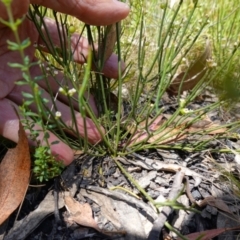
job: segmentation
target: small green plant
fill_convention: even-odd
[[[46,124],[46,121],[49,115],[45,114],[46,104],[50,101],[47,99],[42,97],[42,92],[38,85],[38,81],[44,77],[42,76],[38,76],[32,79],[30,72],[30,68],[36,65],[40,64],[40,62],[35,62],[31,63],[29,58],[24,52],[31,43],[29,39],[24,39],[22,42],[18,33],[18,26],[22,23],[24,19],[18,19],[14,20],[11,8],[11,0],[2,0],[6,8],[9,20],[7,21],[0,18],[0,22],[4,24],[11,29],[15,37],[16,42],[14,42],[9,40],[7,41],[9,50],[19,52],[23,63],[8,63],[12,68],[16,68],[21,70],[22,74],[22,80],[15,83],[21,85],[27,85],[31,87],[32,93],[27,93],[23,92],[24,102],[20,109],[19,115],[23,118],[22,121],[25,128],[29,132],[29,138],[36,144],[36,148],[33,172],[35,173],[37,179],[41,181],[46,181],[55,176],[59,175],[63,168],[63,166],[61,162],[55,160],[55,158],[51,155],[50,150],[50,144],[57,144],[48,142],[49,137],[47,129],[53,126],[50,124]],[[30,106],[35,103],[37,107],[36,112],[33,112]],[[41,141],[38,138],[41,132],[44,136]],[[40,126],[41,130],[35,128],[36,124]],[[42,145],[46,145],[43,147]]]
[[[34,164],[33,171],[34,175],[40,182],[44,181],[48,181],[48,180],[60,175],[64,167],[62,163],[55,158],[51,153],[49,147],[45,146],[38,146],[35,151],[34,156]]]

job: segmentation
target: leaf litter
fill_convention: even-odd
[[[75,203],[70,213],[70,219],[79,225],[73,232],[83,229],[84,224],[99,231],[99,233],[89,230],[80,236],[88,237],[111,236],[124,240],[133,239],[146,239],[152,231],[155,221],[163,213],[164,207],[159,207],[160,214],[156,212],[156,208],[149,203],[126,179],[114,164],[110,156],[100,157],[79,156],[78,165],[71,168],[71,174],[62,178],[64,185],[70,180],[71,184],[67,186],[68,191],[59,194],[59,208],[63,208],[64,195],[66,196],[70,190],[72,197],[70,201]],[[207,214],[200,215],[204,220],[212,214],[207,213],[205,209],[211,209],[218,208],[217,213],[225,212],[235,218],[236,215],[231,214],[231,210],[226,202],[222,200],[221,196],[216,197],[210,186],[218,186],[222,193],[221,185],[211,182],[217,179],[211,179],[211,168],[206,168],[207,173],[198,168],[190,169],[191,163],[184,165],[186,158],[176,151],[171,151],[171,161],[164,161],[168,158],[164,155],[158,155],[156,150],[153,155],[147,151],[134,155],[130,154],[121,161],[127,168],[132,169],[131,173],[139,182],[144,181],[141,185],[153,199],[162,203],[169,199],[169,194],[172,188],[177,185],[171,183],[174,175],[181,171],[187,176],[191,178],[190,182],[191,184],[190,190],[195,200],[202,200],[203,203],[199,205],[200,210],[203,209]],[[55,209],[55,203],[52,192],[49,192],[48,198],[44,199],[37,208],[22,220],[18,221],[13,228],[15,231],[10,231],[6,239],[13,239],[12,236],[21,236],[20,233],[24,235],[23,240],[50,215],[54,213]],[[208,119],[203,119],[203,122],[197,123],[193,122],[192,118],[187,118],[181,124],[187,129],[183,136],[186,140],[192,126],[194,130],[204,128],[208,130],[213,123],[221,131],[213,134],[220,134],[227,131],[221,125],[212,122]],[[193,221],[195,214],[185,211],[185,218],[182,218],[182,225],[179,221],[180,230],[186,228],[186,218],[189,222]],[[151,127],[152,132],[158,130],[162,123],[160,122],[165,120],[169,117],[164,113]],[[184,182],[178,181],[177,192],[184,186]],[[138,195],[138,199],[128,193],[130,191]],[[202,187],[205,183],[209,185],[207,191]],[[66,210],[71,208],[70,204],[65,202]],[[207,152],[199,157],[204,159],[208,154]],[[183,192],[183,196],[190,202],[187,194]],[[108,190],[114,187],[122,186],[113,191]],[[194,154],[189,153],[189,157],[197,158]],[[193,192],[198,192],[200,198],[196,197]],[[168,212],[174,214],[179,211],[175,210]],[[191,206],[184,201],[186,207]],[[201,162],[200,167],[205,167]],[[129,191],[121,191],[126,188]],[[75,171],[80,168],[81,170],[78,172]],[[49,196],[51,201],[47,202]],[[164,183],[164,178],[168,179]],[[37,218],[37,222],[32,220]],[[31,239],[32,235],[26,239]],[[21,229],[25,229],[24,233]]]
[[[169,87],[167,90],[169,94],[176,95],[180,92],[180,94],[184,91],[188,90],[192,90],[204,77],[208,70],[207,66],[207,62],[212,56],[211,43],[209,39],[210,38],[204,37],[206,38],[205,49],[203,53],[192,63],[187,70],[180,73],[174,78]]]
[[[0,226],[20,204],[23,200],[29,183],[30,171],[30,166],[31,164],[28,140],[22,125],[19,120],[19,139],[16,147],[8,150],[2,161],[0,165]]]
[[[146,140],[148,143],[152,143],[160,145],[163,144],[167,144],[179,141],[185,139],[194,133],[195,134],[199,133],[200,136],[204,133],[209,135],[226,134],[227,128],[217,123],[212,122],[211,120],[206,117],[203,119],[199,119],[197,120],[193,117],[188,117],[179,124],[174,124],[182,118],[178,116],[175,120],[175,123],[172,123],[170,126],[165,127],[162,130],[161,128],[164,124],[169,119],[169,115],[161,115],[156,118],[148,127],[148,131],[146,131],[146,127],[147,123],[151,122],[151,119],[146,120],[139,124],[138,129],[134,134],[129,144],[131,146],[139,143]]]
[[[113,162],[107,158],[103,158],[102,162],[98,157],[88,162],[86,157],[86,161],[75,162],[73,167],[70,166],[72,174],[62,177],[62,182],[68,182],[70,175],[72,183],[67,186],[68,191],[59,194],[60,208],[62,208],[65,202],[66,209],[70,215],[68,220],[76,222],[79,226],[74,228],[74,233],[86,226],[96,229],[102,236],[89,230],[80,236],[85,238],[92,236],[93,239],[98,239],[116,237],[121,240],[131,239],[147,239],[152,231],[155,222],[162,225],[158,232],[159,235],[161,229],[163,230],[164,223],[163,219],[168,221],[170,214],[174,214],[179,211],[166,207],[158,208],[160,212],[156,213],[156,208],[147,202],[142,195],[138,193],[139,198],[136,198],[124,191],[117,189],[113,191],[105,188],[113,183],[114,171],[108,173],[109,170],[117,170]],[[138,173],[133,171],[132,173],[138,180],[145,179],[147,184],[142,185],[150,195],[151,183],[159,184],[152,177],[152,172],[155,177],[157,171],[158,176],[165,175],[165,171],[173,172],[177,175],[181,172],[190,177],[194,177],[195,181],[189,191],[197,187],[200,191],[204,190],[200,187],[202,181],[211,183],[210,177],[195,172],[188,168],[175,164],[170,165],[163,163],[159,160],[147,158],[145,156],[144,160],[129,157],[124,160],[124,165],[135,166],[140,166],[145,169],[150,176],[145,178],[145,174],[141,176],[142,170]],[[41,202],[38,208],[28,215],[28,218],[18,221],[18,232],[15,228],[15,234],[10,230],[7,240],[14,236],[20,235],[28,231],[27,236],[48,216],[54,212],[54,204],[53,193],[49,191],[48,195],[52,200],[48,203],[46,198]],[[218,209],[227,213],[232,213],[225,204],[227,204],[220,201],[221,197],[217,198],[210,197],[214,194],[209,192],[207,197],[203,201]],[[166,186],[175,191],[174,196],[176,196],[184,186],[183,175],[179,175],[173,184],[169,187],[169,182]],[[87,183],[85,179],[97,179],[95,170],[103,167],[102,173],[104,177],[101,181],[104,181],[104,188],[95,183],[91,182]],[[92,169],[86,177],[78,172],[78,174],[75,172],[79,163],[82,169],[86,169],[84,164]],[[182,218],[182,225],[179,223],[181,227],[187,227],[184,223],[188,218],[190,222],[195,215],[189,211],[185,211],[185,218]],[[160,200],[161,191],[157,196],[156,201],[162,203],[166,200],[171,200],[169,193]],[[121,178],[120,185],[124,188],[128,188],[134,192],[134,188]],[[32,222],[35,218],[35,227],[30,231],[29,226]],[[188,195],[183,193],[186,199],[184,202],[188,208],[189,206],[186,201],[189,201]],[[205,209],[206,207],[200,204],[200,209]],[[74,197],[66,198],[70,193]],[[120,173],[115,176],[118,178]],[[23,233],[22,229],[26,229]],[[46,207],[42,208],[43,204]],[[217,233],[222,233],[222,230]],[[211,233],[207,233],[207,236]]]
[[[84,203],[82,204],[77,201],[70,195],[65,195],[64,198],[65,206],[67,210],[70,215],[68,218],[68,220],[76,222],[77,224],[96,229],[98,231],[100,231],[100,229],[95,221],[92,216],[92,211],[91,207],[88,203]]]

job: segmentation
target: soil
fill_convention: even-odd
[[[114,159],[110,156],[96,157],[85,155],[76,156],[76,160],[58,177],[40,187],[30,186],[18,215],[16,211],[10,218],[8,223],[1,226],[2,239],[51,240],[62,240],[89,239],[93,240],[114,239],[128,240],[136,239],[163,240],[178,239],[177,235],[166,227],[166,222],[171,225],[184,236],[193,233],[209,230],[231,228],[239,226],[240,203],[239,190],[232,188],[231,183],[232,179],[221,173],[220,169],[224,169],[239,179],[239,166],[236,153],[223,153],[216,151],[224,146],[233,149],[240,149],[240,141],[235,138],[222,138],[209,141],[206,149],[215,149],[215,152],[206,150],[205,151],[189,152],[185,150],[171,148],[167,150],[162,148],[146,149],[136,153],[130,153],[123,157]],[[240,232],[236,230],[224,232],[220,235],[216,233],[204,239],[234,240],[238,238]],[[219,111],[210,114],[211,120],[219,123],[226,122],[227,114],[223,114]],[[145,197],[143,190],[154,200],[161,203],[175,203],[175,208],[167,206],[158,206],[159,213],[146,196]],[[174,111],[174,101],[170,102],[168,98],[168,104],[162,101],[168,114]],[[132,182],[121,169],[121,165],[142,188],[136,188]],[[206,96],[204,101],[200,100],[190,106],[194,109],[206,103]],[[193,138],[181,139],[182,147],[187,142],[197,140]],[[188,239],[198,239],[193,237]]]

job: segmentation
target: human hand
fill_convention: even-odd
[[[15,85],[15,82],[22,79],[22,72],[17,69],[9,67],[8,63],[21,63],[21,58],[18,51],[11,51],[8,49],[7,40],[15,42],[15,38],[10,28],[0,24],[0,135],[13,141],[18,142],[18,137],[19,119],[14,110],[13,105],[17,109],[22,103],[22,92],[31,92],[30,88],[25,85],[23,86]],[[115,0],[67,0],[69,1],[61,0],[25,0],[21,1],[17,0],[12,0],[11,7],[15,18],[19,18],[26,14],[30,3],[36,4],[48,7],[56,11],[72,15],[86,23],[93,25],[108,25],[119,21],[127,16],[129,12],[129,8],[124,4]],[[29,20],[26,17],[18,29],[18,33],[21,41],[29,38],[32,44],[25,50],[25,54],[29,57],[30,61],[35,62],[36,60],[34,56],[35,50],[33,43],[42,43],[37,31],[33,23]],[[70,164],[73,159],[73,151],[69,146],[62,142],[53,134],[49,132],[49,143],[59,141],[59,144],[51,145],[51,152],[66,165]],[[71,110],[67,105],[63,95],[61,99],[56,101],[57,109],[62,113],[62,119],[68,127],[72,125]],[[118,70],[117,55],[112,55],[106,62],[103,71],[104,74],[109,77],[117,77]],[[100,134],[91,119],[87,118],[86,122],[87,132],[87,137],[90,143],[95,143],[101,140]],[[82,38],[78,43],[76,40],[78,35],[73,35],[72,39],[72,44],[77,53],[81,53],[87,58],[88,46],[87,40]],[[75,114],[77,122],[77,127],[80,134],[84,137],[84,122],[79,112],[76,111]],[[47,25],[48,29],[52,34],[53,40],[57,32],[56,27],[53,21],[47,19]],[[30,68],[30,72],[32,77],[38,76],[42,74],[40,67],[36,65]],[[48,81],[51,86],[54,93],[58,91],[59,87],[54,79],[49,77]],[[0,1],[0,18],[7,20],[8,18],[5,8]],[[43,98],[51,99],[49,93],[44,88],[44,82],[39,82],[39,86],[43,89]],[[34,130],[40,130],[39,140],[43,139],[43,134],[39,125],[34,124]],[[74,56],[74,61],[81,62],[84,60],[78,56]],[[63,75],[58,73],[57,78],[62,79]],[[90,98],[91,104],[94,110],[94,101]],[[58,41],[56,36],[55,42],[57,45]],[[49,108],[53,105],[50,101]],[[33,110],[37,106],[31,106]],[[28,131],[25,132],[29,135]]]

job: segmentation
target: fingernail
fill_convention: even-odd
[[[111,0],[117,4],[121,7],[125,7],[125,8],[129,9],[129,7],[127,3],[121,2],[117,0]]]

